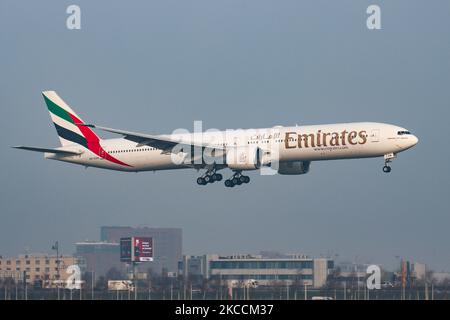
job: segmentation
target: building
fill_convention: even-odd
[[[331,272],[334,266],[334,262],[329,259],[317,259],[309,258],[303,255],[296,255],[284,256],[281,258],[267,258],[260,255],[236,255],[230,256],[208,255],[202,256],[184,256],[180,266],[180,273],[184,276],[197,276],[201,274],[206,278],[210,280],[234,282],[241,281],[254,280],[260,285],[290,285],[295,284],[311,286],[315,288],[319,288],[326,284],[327,279]]]
[[[25,277],[27,284],[49,288],[56,287],[57,279],[64,281],[71,275],[65,272],[70,265],[82,265],[85,263],[78,258],[71,256],[59,256],[59,269],[58,266],[57,257],[53,255],[39,254],[34,254],[32,255],[20,255],[16,257],[0,257],[0,278],[12,278],[21,281]]]
[[[110,269],[114,268],[121,272],[125,272],[125,265],[120,260],[120,246],[118,243],[98,242],[87,242],[79,242],[75,244],[76,248],[75,256],[83,258],[85,265],[84,271],[89,272],[93,272],[95,279],[101,276],[105,276]]]
[[[150,270],[156,274],[169,273],[176,273],[178,270],[178,263],[182,258],[182,228],[159,228],[141,227],[103,226],[101,229],[101,241],[111,243],[120,243],[120,238],[137,236],[150,237],[153,239],[153,255],[154,261],[142,263],[137,267],[142,271]]]
[[[184,255],[182,261],[179,262],[178,270],[178,274],[183,276],[185,279],[190,278],[194,278],[201,279],[209,277],[209,262],[212,257],[216,257],[213,255],[194,256],[188,255]]]
[[[412,265],[412,271],[413,277],[416,281],[419,280],[425,280],[426,276],[426,265],[422,263],[413,262]]]
[[[450,272],[433,272],[432,276],[432,280],[436,282],[437,284],[450,283]]]
[[[353,285],[364,286],[366,282],[367,275],[367,269],[370,264],[350,262],[346,261],[342,261],[335,267],[334,281],[339,282],[342,286],[347,285],[345,286]]]

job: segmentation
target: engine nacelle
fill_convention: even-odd
[[[310,166],[310,161],[291,161],[287,162],[280,162],[279,165],[278,173],[284,175],[297,175],[304,174],[308,173]]]
[[[227,150],[226,157],[226,163],[229,168],[233,170],[253,170],[261,168],[261,151],[259,147],[253,146],[243,146],[241,147],[233,147]]]

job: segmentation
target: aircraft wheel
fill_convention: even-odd
[[[383,172],[387,173],[391,172],[391,167],[386,165],[383,167]]]
[[[204,178],[200,177],[197,179],[197,184],[200,185],[206,185],[207,182],[206,182]]]
[[[218,173],[219,174],[214,174],[216,175],[216,179],[214,180],[218,181],[221,181],[223,178],[222,174]]]
[[[239,177],[239,181],[242,183],[246,183],[246,176],[243,175]]]
[[[226,187],[233,187],[234,185],[232,181],[228,179],[224,181],[224,183]]]
[[[244,181],[242,182],[246,183],[249,183],[250,181],[250,177],[248,176],[242,176],[244,177]]]
[[[209,183],[213,182],[213,180],[211,176],[207,175],[203,178],[205,180],[206,184]]]
[[[240,181],[237,177],[233,177],[231,180],[233,185],[241,184],[239,183]]]

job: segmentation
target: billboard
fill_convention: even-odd
[[[153,241],[151,237],[129,237],[125,238],[120,238],[120,261],[130,263],[133,262],[146,262],[153,261]]]
[[[153,243],[152,238],[148,237],[134,237],[132,238],[133,248],[132,257],[132,261],[137,262],[146,262],[153,261]]]
[[[132,238],[130,237],[126,237],[128,238],[121,238],[120,241],[120,261],[122,262],[126,262],[130,263],[132,258]]]
[[[132,281],[126,280],[109,280],[108,283],[108,290],[121,291],[133,291],[134,289],[134,287]]]

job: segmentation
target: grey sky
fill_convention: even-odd
[[[48,251],[53,240],[60,240],[64,253],[73,253],[73,242],[99,238],[100,225],[144,225],[183,227],[185,253],[228,253],[276,250],[316,255],[337,254],[343,259],[379,263],[392,267],[398,256],[428,263],[436,270],[450,270],[449,126],[450,112],[450,2],[444,0],[422,1],[297,1],[237,0],[217,1],[12,1],[0,0],[0,78],[1,132],[0,255]],[[355,160],[313,163],[309,175],[264,177],[252,174],[252,184],[231,189],[218,184],[199,188],[194,182],[198,175],[194,170],[135,174],[106,171],[44,160],[41,154],[24,152],[8,148],[17,144],[55,146],[59,143],[41,95],[41,90],[56,90],[84,120],[113,127],[151,133],[168,133],[177,128],[192,128],[194,120],[203,120],[205,128],[236,128],[360,121],[379,121],[405,126],[420,138],[420,143],[413,149],[399,155],[389,176],[381,172],[382,159]],[[77,3],[82,9],[82,31],[68,31],[65,26],[67,5]],[[382,31],[369,31],[366,27],[366,7],[374,3],[382,7]]]

